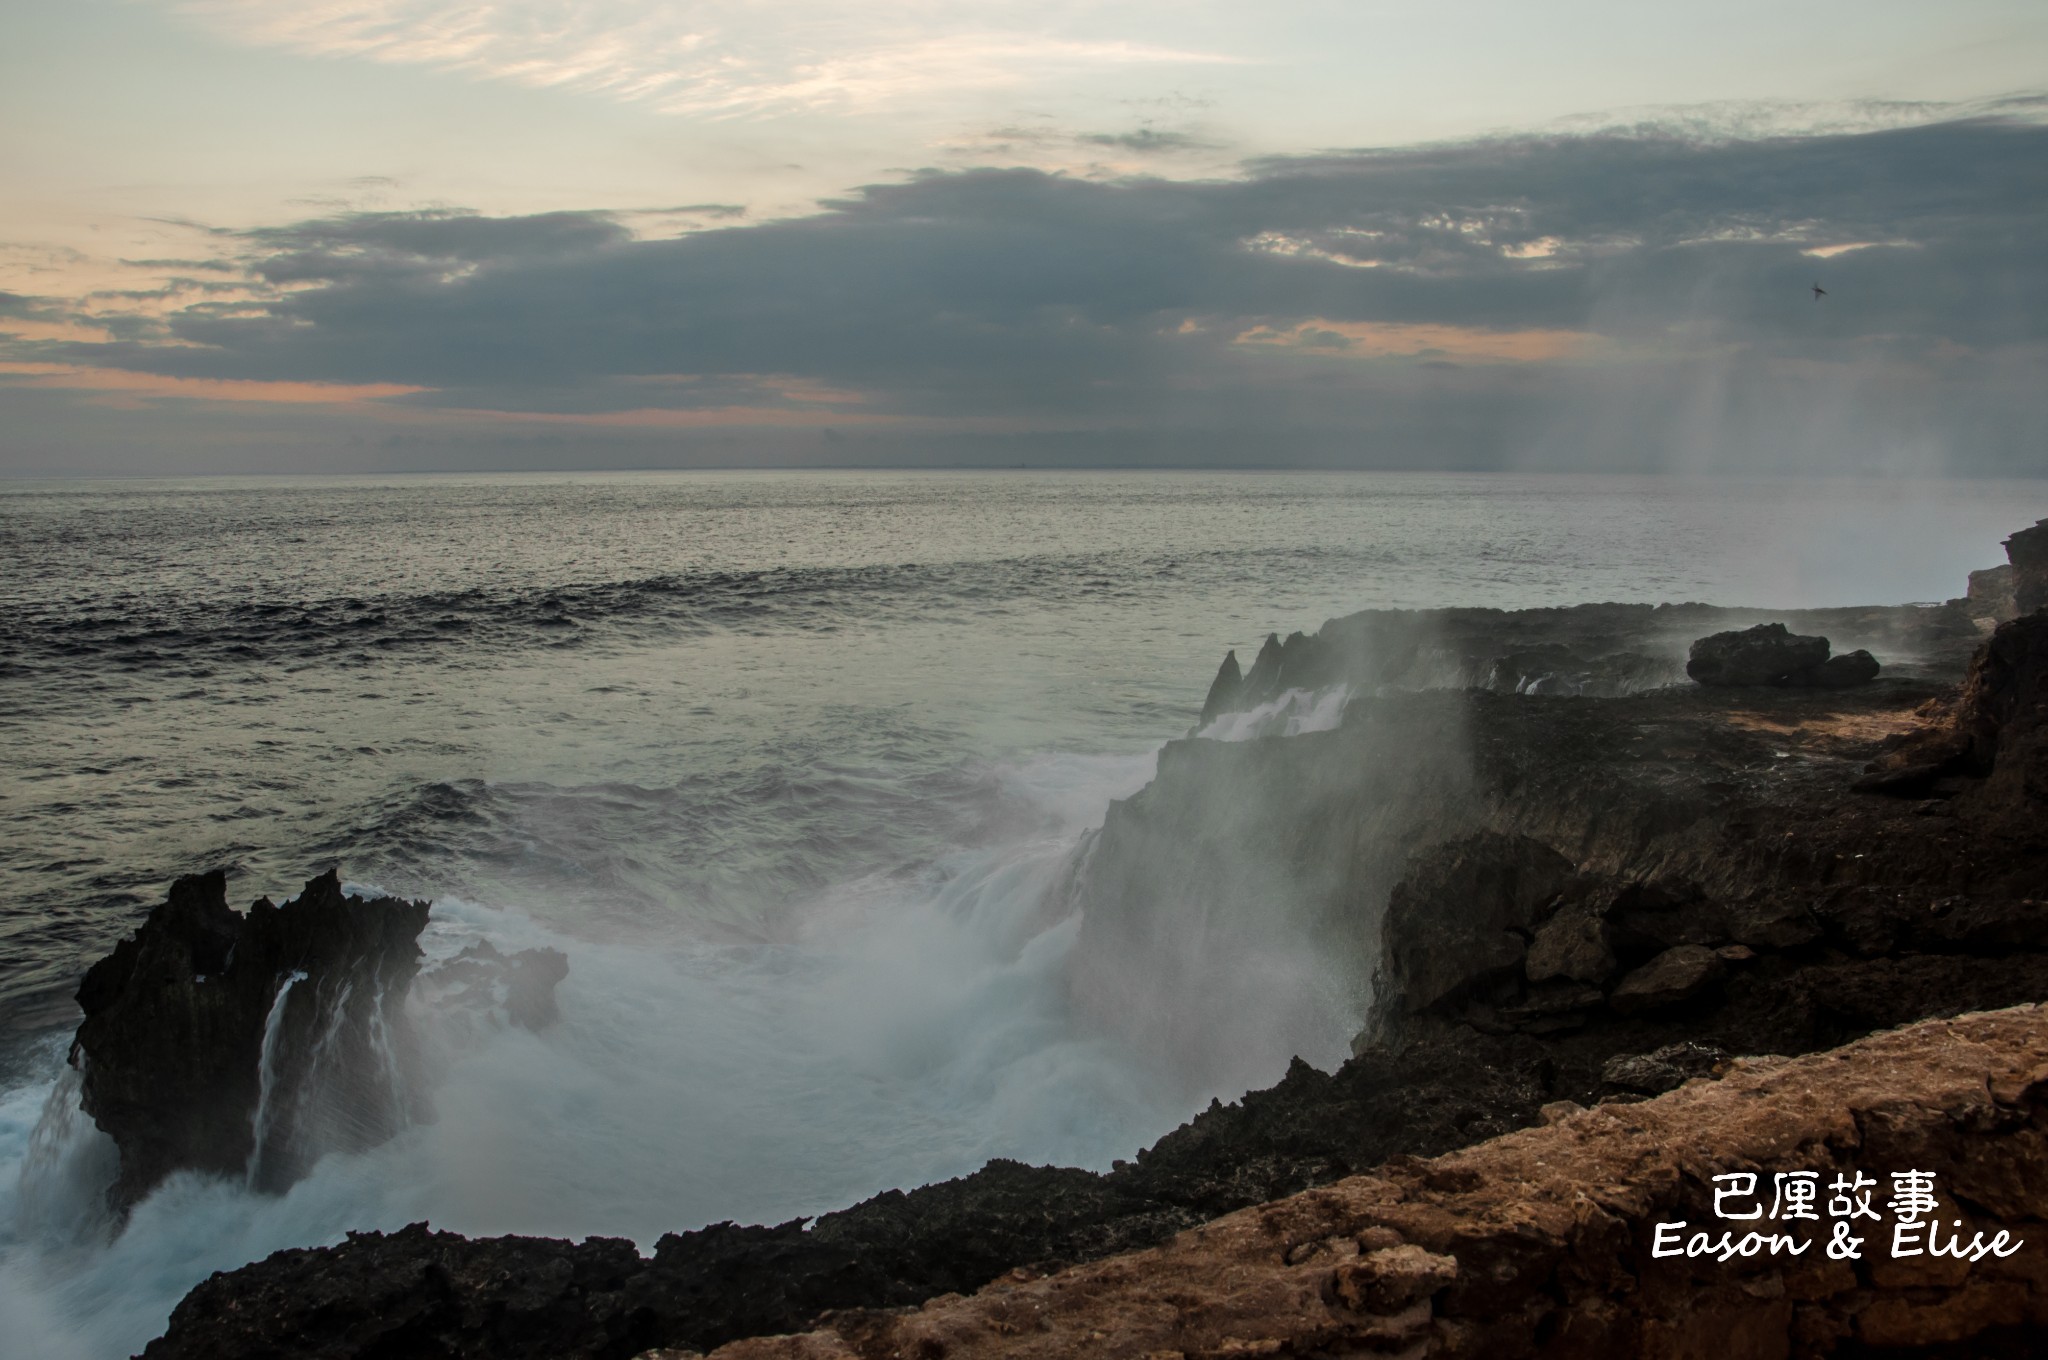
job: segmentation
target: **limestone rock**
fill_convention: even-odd
[[[2041,520],[2031,527],[2014,533],[2004,543],[2013,572],[2012,584],[2015,610],[2023,616],[2048,607],[2048,520]]]
[[[1667,950],[1625,976],[1609,996],[1609,1004],[1619,1013],[1630,1015],[1670,1009],[1696,999],[1722,978],[1727,967],[1715,950],[1697,945],[1682,945]]]
[[[1995,624],[2013,618],[2019,613],[2015,593],[2017,573],[2010,563],[1969,573],[1964,609],[1973,618],[1988,620]]]

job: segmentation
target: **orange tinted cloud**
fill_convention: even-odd
[[[424,387],[390,383],[360,384],[193,378],[66,365],[0,362],[0,378],[19,386],[101,392],[129,398],[172,398],[220,402],[298,405],[346,405],[427,391]]]
[[[1570,357],[1590,347],[1596,338],[1587,333],[1557,329],[1494,330],[1429,323],[1346,322],[1311,319],[1284,329],[1262,326],[1238,334],[1234,344],[1359,358],[1434,357],[1473,362],[1506,363],[1546,361]]]

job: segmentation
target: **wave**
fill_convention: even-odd
[[[164,592],[126,592],[55,603],[32,597],[0,613],[0,648],[9,678],[32,678],[82,666],[204,680],[221,667],[268,665],[366,666],[391,656],[461,660],[508,649],[572,649],[608,642],[703,636],[719,630],[837,632],[908,620],[973,619],[1068,601],[1143,598],[1222,578],[1242,581],[1283,566],[1371,564],[1385,559],[1382,551],[1312,549],[1022,557],[979,561],[683,573],[609,582],[505,585],[457,590],[351,595],[289,601]]]
[[[196,1280],[285,1247],[335,1242],[349,1229],[395,1228],[420,1219],[463,1232],[626,1235],[647,1246],[662,1233],[727,1218],[773,1222],[841,1207],[876,1192],[963,1174],[998,1156],[1102,1168],[1180,1122],[1213,1092],[1188,1092],[1109,1036],[1077,1027],[1067,1009],[1066,967],[1078,930],[1069,889],[1077,855],[1111,799],[1135,792],[1154,772],[1150,754],[1138,757],[1049,756],[989,769],[987,805],[1012,811],[976,845],[952,845],[908,874],[872,872],[825,884],[769,931],[742,938],[672,918],[595,938],[512,907],[441,896],[421,942],[430,959],[446,958],[486,935],[507,950],[547,945],[569,953],[559,1022],[540,1034],[507,1027],[481,1034],[465,1017],[442,1017],[417,990],[407,1005],[422,1037],[433,1119],[370,1151],[328,1155],[282,1195],[259,1194],[242,1179],[178,1175],[139,1205],[118,1237],[75,1237],[104,1181],[105,1138],[75,1111],[75,1088],[48,1078],[63,1050],[48,1044],[43,1077],[0,1096],[0,1307],[51,1354],[94,1358],[128,1354],[160,1330],[171,1306]],[[537,791],[447,786],[422,792],[419,817],[489,822]],[[615,789],[604,796],[634,805],[651,791]]]

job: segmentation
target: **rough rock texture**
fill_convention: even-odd
[[[1960,599],[1945,605],[1849,608],[1776,612],[1692,604],[1635,605],[1603,604],[1511,611],[1475,608],[1365,611],[1328,622],[1314,635],[1269,636],[1250,670],[1227,699],[1213,685],[1203,724],[1221,713],[1253,708],[1292,688],[1316,691],[1344,683],[1354,694],[1434,686],[1476,688],[1507,695],[1612,697],[1683,682],[1689,645],[1704,634],[1775,622],[1845,640],[1850,654],[1871,648],[1887,656],[1894,675],[1911,676],[1959,670],[1980,637],[1979,610]],[[1836,666],[1825,678],[1839,683],[1875,662],[1861,659]]]
[[[2042,520],[2032,527],[2015,533],[2004,542],[2013,574],[2012,585],[2015,609],[2022,615],[2048,607],[2048,520]]]
[[[917,1311],[838,1313],[807,1335],[744,1340],[715,1352],[715,1360],[871,1360],[885,1356],[977,1357],[1333,1355],[1400,1355],[1501,1360],[1543,1356],[1747,1359],[1843,1354],[2029,1356],[2048,1324],[2048,1013],[2032,1006],[1915,1026],[1810,1058],[1739,1060],[1716,1082],[1697,1082],[1653,1101],[1592,1109],[1429,1161],[1409,1160],[1220,1219],[1149,1250],[1047,1275],[1021,1270],[968,1298],[936,1298]],[[1872,1177],[1878,1220],[1857,1219],[1858,1260],[1828,1257],[1829,1223],[1728,1223],[1714,1217],[1714,1174],[1755,1172],[1767,1188],[1778,1171]],[[1976,1262],[1891,1256],[1890,1172],[1933,1172],[1942,1230],[2022,1246]],[[1808,1243],[1802,1252],[1715,1259],[1652,1256],[1657,1224],[1742,1235],[1751,1227]]]
[[[1204,727],[1220,714],[1241,708],[1238,698],[1244,684],[1235,651],[1228,651],[1206,696],[1199,722]]]
[[[2016,576],[2014,568],[2008,564],[1969,573],[1967,589],[1962,608],[1974,619],[1985,620],[1995,625],[2015,617],[2019,612],[2015,594]]]
[[[1410,1013],[1443,1006],[1523,970],[1531,934],[1572,873],[1572,864],[1553,849],[1526,836],[1483,832],[1431,847],[1409,863],[1407,876],[1391,890],[1383,927],[1384,961],[1376,993],[1390,1001],[1397,997]]]
[[[1770,623],[1744,630],[1719,633],[1701,639],[1692,644],[1686,669],[1689,676],[1700,684],[1734,686],[1799,684],[1798,677],[1818,668],[1829,659],[1830,643],[1826,637],[1793,635],[1782,623]]]
[[[361,1146],[387,1136],[402,1119],[402,1090],[385,1078],[405,1023],[402,1001],[418,966],[417,937],[427,918],[427,903],[343,897],[335,873],[309,881],[300,897],[280,907],[261,899],[244,916],[227,907],[223,873],[180,878],[135,934],[88,972],[76,997],[85,1014],[72,1049],[72,1062],[83,1069],[82,1106],[120,1150],[120,1175],[108,1193],[120,1212],[176,1169],[243,1175],[265,1188],[280,1188],[295,1179],[326,1111],[313,1086],[346,1087],[350,1115],[319,1131]]]
[[[1782,623],[1769,623],[1738,631],[1722,632],[1700,639],[1692,645],[1686,667],[1688,676],[1704,686],[1768,686],[1820,688],[1845,688],[1870,682],[1878,676],[1881,667],[1866,649],[1830,657],[1830,642],[1826,637],[1793,635]]]
[[[980,1286],[1005,1272],[1155,1245],[1186,1227],[1410,1155],[1431,1155],[1713,1070],[1724,1053],[1809,1053],[1900,1023],[2048,998],[2048,821],[2026,815],[2038,787],[2012,772],[2038,670],[2030,632],[1990,640],[1967,705],[1940,684],[1891,676],[1849,691],[1678,687],[1617,699],[1483,692],[1392,693],[1355,699],[1338,729],[1281,739],[1169,743],[1152,786],[1114,807],[1069,887],[1082,919],[1075,1002],[1146,1042],[1142,999],[1175,988],[1240,988],[1246,1004],[1285,1005],[1286,995],[1233,976],[1229,963],[1277,935],[1368,973],[1385,923],[1388,957],[1405,960],[1375,994],[1375,1026],[1334,1074],[1296,1063],[1277,1085],[1207,1111],[1108,1175],[998,1163],[962,1180],[879,1198],[813,1224],[679,1233],[614,1288],[588,1279],[628,1265],[612,1245],[364,1234],[333,1250],[284,1253],[195,1289],[151,1357],[398,1354],[612,1356],[659,1345],[706,1349],[746,1334],[810,1329],[822,1310],[903,1306]],[[1956,741],[1957,711],[1985,715],[1988,758],[1917,802],[1852,793],[1863,766],[1922,727]],[[1684,1001],[1629,1015],[1609,1000],[1621,979],[1671,950],[1711,952],[1722,976]],[[1953,639],[1949,616],[1980,640],[1960,611],[1885,612]],[[1596,611],[1534,611],[1584,637],[1616,616]],[[1666,636],[1698,635],[1698,613],[1643,611]],[[1542,619],[1495,615],[1492,638],[1540,629]],[[1296,645],[1302,659],[1352,654],[1343,638]],[[893,1321],[872,1319],[874,1354],[890,1354]],[[1547,973],[1551,941],[1576,971]],[[1413,627],[1417,647],[1443,636],[1433,623]],[[1563,947],[1572,931],[1611,953]],[[1366,631],[1383,643],[1399,630],[1383,619]],[[1424,663],[1380,656],[1387,673]],[[1290,644],[1273,642],[1279,677]]]
[[[537,1031],[559,1018],[554,988],[568,975],[568,959],[561,951],[545,948],[520,951],[507,957],[487,938],[465,948],[459,954],[422,972],[418,986],[429,1002],[444,1010],[457,1009]]]
[[[281,1191],[324,1152],[360,1149],[381,1142],[418,1113],[406,998],[420,968],[418,937],[427,919],[428,903],[344,896],[332,870],[281,907],[260,899],[244,915],[227,907],[223,873],[183,877],[131,938],[89,971],[77,995],[84,1013],[71,1058],[83,1073],[82,1106],[121,1151],[120,1175],[108,1193],[111,1207],[121,1213],[173,1171],[190,1170],[244,1177],[257,1188]],[[530,950],[507,956],[483,940],[417,978],[430,1003],[494,1023],[540,1028],[556,1018],[554,988],[567,971],[567,959],[555,950]]]

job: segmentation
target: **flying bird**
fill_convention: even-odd
[[[1811,286],[1811,290],[1814,296],[1814,300],[1817,302],[1828,294],[1817,282]]]

